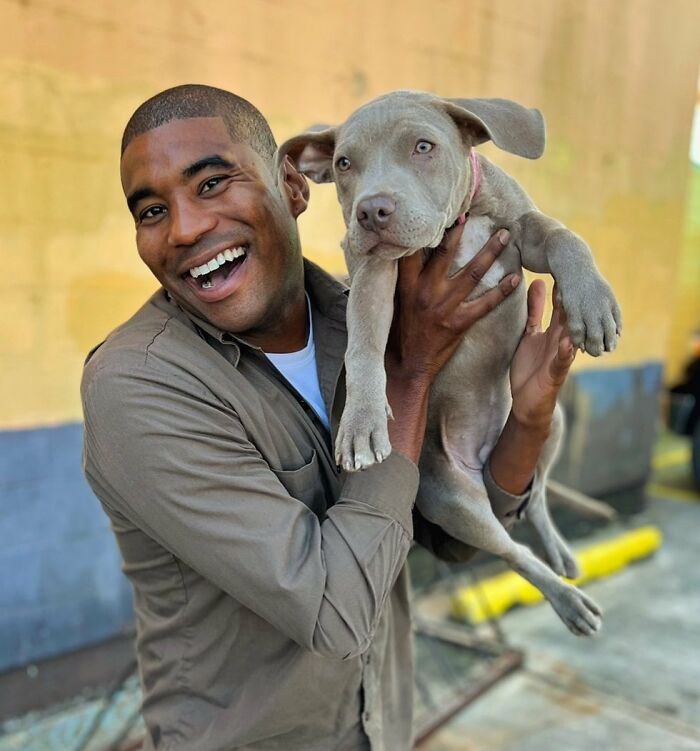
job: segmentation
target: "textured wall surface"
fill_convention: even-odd
[[[371,97],[396,88],[427,89],[446,96],[501,96],[542,109],[548,124],[548,147],[540,162],[526,162],[485,147],[486,153],[522,181],[542,210],[560,218],[590,241],[602,270],[617,290],[627,323],[621,348],[598,363],[579,359],[578,369],[610,369],[615,394],[624,368],[642,372],[649,362],[666,364],[669,378],[679,371],[688,331],[700,324],[700,247],[697,173],[690,182],[687,154],[700,53],[700,3],[694,0],[438,0],[430,6],[416,0],[278,1],[115,0],[0,0],[0,85],[4,96],[0,114],[0,231],[4,272],[0,281],[0,436],[5,452],[0,463],[0,609],[0,666],[49,654],[119,630],[128,612],[128,594],[119,578],[117,558],[106,523],[80,476],[78,382],[85,352],[138,307],[156,285],[135,254],[132,226],[117,179],[119,139],[126,120],[139,102],[167,86],[197,81],[230,89],[252,100],[268,117],[280,140],[315,122],[338,122]],[[342,272],[342,225],[332,186],[318,186],[300,226],[307,254],[333,272]]]
[[[132,622],[131,590],[120,570],[120,560],[107,519],[78,470],[82,439],[82,424],[74,423],[51,428],[0,432],[0,603],[0,671],[47,656],[59,653],[115,635]]]
[[[0,425],[21,427],[80,419],[76,384],[85,350],[136,307],[154,285],[134,252],[131,226],[118,182],[118,142],[125,120],[144,98],[169,85],[193,80],[230,88],[253,100],[269,118],[280,139],[314,122],[336,122],[372,96],[396,88],[421,88],[447,95],[504,96],[541,108],[547,118],[549,139],[546,155],[536,164],[488,151],[523,182],[542,209],[564,220],[588,239],[603,270],[619,293],[628,323],[622,348],[603,365],[680,356],[669,351],[673,293],[677,283],[688,179],[687,153],[700,49],[700,4],[692,0],[653,1],[575,0],[441,0],[429,11],[419,0],[366,2],[207,2],[155,0],[146,8],[135,0],[88,3],[77,0],[0,1],[0,21],[5,32],[0,58],[3,106],[0,112],[0,160],[3,165],[0,223],[4,246],[0,325],[4,366],[0,371]],[[301,228],[307,253],[334,271],[343,268],[338,243],[342,230],[332,186],[318,187]]]

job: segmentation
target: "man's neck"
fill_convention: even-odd
[[[252,346],[257,347],[268,353],[287,353],[299,351],[305,347],[308,338],[309,326],[306,296],[302,287],[301,297],[295,301],[281,321],[275,322],[273,326],[263,331],[248,332],[239,336]]]

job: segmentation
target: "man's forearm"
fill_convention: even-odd
[[[426,379],[420,379],[415,377],[405,378],[394,376],[390,372],[387,382],[387,397],[395,418],[389,420],[388,427],[392,449],[400,452],[417,464],[421,453],[427,422],[428,397],[430,386]]]
[[[507,492],[516,495],[525,492],[532,480],[543,446],[549,435],[552,423],[526,425],[518,421],[511,412],[498,441],[491,454],[490,461],[491,474],[495,482]]]

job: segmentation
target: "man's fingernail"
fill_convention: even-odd
[[[510,232],[506,229],[501,229],[498,233],[498,237],[501,244],[505,246],[508,242],[510,237]]]
[[[511,278],[511,285],[514,289],[515,288],[517,287],[520,281],[520,277],[516,275]]]

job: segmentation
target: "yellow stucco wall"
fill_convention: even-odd
[[[209,0],[206,4],[181,0],[113,0],[91,4],[84,0],[0,0],[3,43],[0,49],[0,165],[0,229],[3,269],[0,300],[0,428],[46,425],[80,418],[77,384],[85,351],[141,304],[154,285],[134,250],[133,228],[121,196],[118,177],[118,148],[122,127],[138,103],[164,87],[186,82],[201,82],[228,88],[252,100],[269,118],[277,136],[282,139],[316,121],[336,122],[372,96],[396,88],[426,89],[449,96],[503,96],[544,110],[550,138],[545,158],[534,164],[486,150],[525,185],[542,210],[561,218],[590,241],[602,270],[616,288],[625,312],[626,328],[622,346],[603,366],[669,358],[670,374],[678,371],[686,330],[700,323],[699,238],[687,218],[688,142],[700,49],[700,4],[694,0],[530,0],[442,0],[430,6],[420,0],[343,0],[332,3]],[[332,187],[320,185],[301,224],[306,253],[334,272],[343,268],[338,243],[343,231]],[[675,305],[681,276],[682,310]]]

